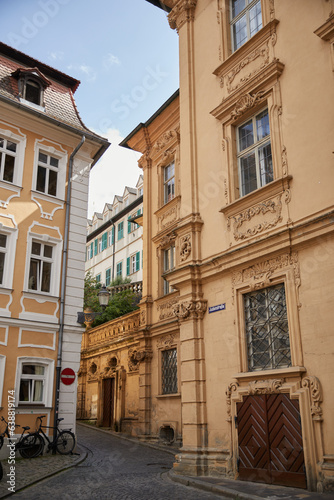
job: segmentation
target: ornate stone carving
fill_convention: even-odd
[[[140,325],[142,326],[146,324],[146,311],[143,309],[141,309],[140,314]]]
[[[160,220],[161,225],[162,229],[166,228],[172,224],[177,220],[177,208],[178,207],[174,206],[161,215]]]
[[[239,383],[237,382],[234,382],[230,383],[225,393],[226,393],[226,401],[227,407],[228,421],[231,421],[231,400],[232,392],[236,391],[239,386]]]
[[[175,141],[179,141],[179,132],[176,128],[175,130],[171,130],[166,132],[159,137],[159,138],[155,143],[152,148],[152,154],[158,153],[159,152],[164,149],[166,149],[169,144]]]
[[[171,318],[174,316],[173,310],[173,306],[178,302],[178,299],[174,299],[167,302],[162,303],[157,306],[157,310],[159,311],[159,319],[162,320],[166,319]]]
[[[288,174],[288,169],[287,156],[286,147],[283,145],[282,153],[281,154],[282,168],[283,176],[287,176]]]
[[[232,276],[233,292],[234,297],[234,287],[245,282],[250,285],[251,289],[260,289],[269,284],[271,275],[277,270],[292,267],[294,272],[295,283],[297,288],[297,293],[300,286],[300,274],[298,254],[296,251],[290,254],[287,253],[258,263],[245,269],[233,272]]]
[[[162,337],[157,341],[157,347],[160,348],[171,348],[174,344],[175,346],[175,336],[174,334],[170,334]]]
[[[181,301],[177,303],[173,306],[173,311],[174,315],[181,319],[185,319],[189,316],[200,319],[203,318],[205,312],[207,308],[207,301],[201,300],[194,301],[188,300],[190,301]]]
[[[128,361],[129,371],[132,372],[138,370],[140,362],[144,361],[145,360],[150,360],[153,356],[153,352],[149,349],[141,349],[131,348],[128,352]]]
[[[249,382],[248,387],[248,391],[249,395],[259,395],[264,394],[279,393],[282,385],[284,383],[284,379],[275,379],[271,380],[259,380]]]
[[[266,43],[257,48],[249,54],[242,60],[226,75],[222,78],[226,79],[226,85],[228,93],[230,93],[237,89],[241,85],[247,81],[264,67],[269,64],[269,40],[267,40]],[[262,60],[260,65],[248,74],[241,78],[239,83],[233,86],[232,84],[237,74],[249,64],[258,58],[261,58]]]
[[[191,252],[191,234],[189,234],[182,236],[180,239],[180,259],[182,262],[184,261],[190,256]]]
[[[314,376],[308,376],[302,379],[302,386],[310,389],[311,405],[311,411],[312,419],[320,421],[322,420],[322,409],[320,405],[322,401],[322,391],[319,379]]]
[[[244,113],[249,109],[253,107],[261,101],[265,93],[264,91],[260,91],[255,94],[251,94],[249,93],[245,94],[242,96],[240,98],[237,102],[234,109],[231,113],[231,118],[235,119],[240,116]]]
[[[270,199],[245,210],[236,215],[229,217],[227,221],[227,226],[230,231],[232,219],[234,222],[233,227],[235,240],[244,240],[261,232],[276,226],[282,219],[281,215],[282,209],[282,204],[281,200],[283,193],[281,193],[274,199]],[[287,204],[290,200],[289,196],[285,196],[285,201]]]
[[[157,248],[157,254],[158,256],[160,251],[163,247],[164,248],[171,246],[175,241],[176,237],[176,233],[173,231],[162,237]]]
[[[194,14],[197,2],[197,0],[178,0],[171,11],[168,16],[169,24],[172,29],[176,29],[179,33],[179,29],[187,22],[194,21]]]

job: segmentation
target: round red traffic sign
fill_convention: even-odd
[[[75,373],[73,369],[71,368],[64,368],[61,373],[60,378],[62,382],[66,385],[71,385],[75,380]]]

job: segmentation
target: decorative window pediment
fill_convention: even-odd
[[[18,96],[22,102],[32,105],[38,106],[44,108],[44,90],[51,84],[41,72],[36,68],[19,68],[11,75],[18,79],[18,88],[19,92]]]

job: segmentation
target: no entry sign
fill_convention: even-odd
[[[66,385],[71,385],[75,380],[75,373],[73,369],[69,368],[64,368],[61,373],[60,378],[62,382]]]

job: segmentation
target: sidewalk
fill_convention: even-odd
[[[240,481],[223,478],[199,477],[189,477],[176,474],[172,469],[166,475],[170,480],[219,495],[236,500],[334,500],[334,493],[318,493],[300,489]],[[81,451],[79,445],[76,454],[70,455],[54,455],[48,454],[32,459],[17,459],[15,465],[15,492],[69,468],[74,467],[86,459],[88,453]],[[135,438],[121,435],[109,429],[98,428],[78,422],[78,425],[86,426],[100,432],[111,434],[118,438],[138,443],[170,453],[176,454],[178,450],[169,446],[151,444],[139,441]],[[0,483],[0,498],[7,498],[13,494],[7,489],[10,485],[6,482],[8,478],[9,466],[6,460],[3,460],[4,476]]]
[[[15,463],[15,493],[27,486],[38,482],[59,472],[75,466],[87,458],[87,453],[82,451],[77,447],[78,451],[72,455],[53,455],[49,453],[39,457],[31,459],[25,459],[17,457]],[[10,471],[10,466],[6,460],[2,460],[1,463],[2,463],[4,475],[0,483],[0,498],[5,498],[15,494],[7,489],[11,486],[6,481],[10,479],[7,475]]]

